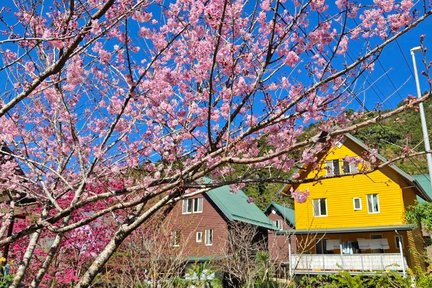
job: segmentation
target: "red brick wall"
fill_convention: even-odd
[[[164,225],[165,225],[166,230],[179,231],[180,235],[180,243],[179,247],[176,247],[180,253],[187,257],[191,256],[195,257],[212,256],[217,256],[224,255],[226,247],[226,242],[228,238],[228,226],[225,220],[213,206],[206,197],[204,197],[203,206],[203,213],[182,214],[182,201],[178,202],[168,216]],[[213,229],[213,244],[210,246],[205,245],[205,229]],[[196,232],[202,232],[202,241],[199,243],[196,242]],[[198,196],[193,198],[203,197],[204,196]]]
[[[291,241],[291,249],[292,253],[296,253],[296,237],[292,235],[277,235],[275,231],[269,231],[268,240],[269,253],[271,260],[279,262],[288,262],[288,254],[289,254],[288,250],[289,248],[288,241]],[[282,229],[286,230],[286,229],[292,229],[279,213],[273,213],[270,211],[267,216],[272,221],[278,220],[282,220]]]

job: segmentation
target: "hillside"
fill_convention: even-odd
[[[354,135],[362,140],[369,146],[378,149],[379,153],[389,159],[400,156],[404,147],[409,147],[414,151],[424,151],[423,135],[421,128],[420,114],[416,111],[410,110],[377,124],[358,131]],[[410,158],[396,163],[397,165],[409,174],[418,174],[427,173],[426,156],[422,156]],[[432,138],[432,100],[430,99],[424,103],[426,117],[429,130],[429,138]]]
[[[404,147],[409,147],[414,151],[420,151],[424,150],[423,137],[421,128],[420,115],[417,111],[409,110],[375,125],[362,129],[353,134],[367,144],[369,147],[378,149],[379,153],[389,159],[400,156]],[[253,197],[257,205],[263,209],[272,201],[283,203],[288,206],[292,205],[291,200],[276,194],[283,186],[282,184],[268,183],[260,183],[247,185],[244,190],[248,195]],[[422,156],[406,159],[402,161],[396,162],[396,165],[411,175],[427,173],[426,156]],[[432,141],[432,98],[424,103],[426,117],[429,129],[429,136]],[[253,173],[255,177],[264,178],[270,175],[282,177],[289,177],[289,175],[274,171],[256,169]],[[316,125],[312,125],[305,132],[304,137],[315,135],[315,131]],[[371,112],[371,116],[375,115],[379,112]],[[242,168],[238,168],[237,171],[241,173]]]

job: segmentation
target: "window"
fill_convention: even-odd
[[[201,213],[203,212],[203,198],[201,197],[199,198],[184,199],[182,203],[182,214]]]
[[[380,234],[371,234],[370,238],[373,239],[381,239],[384,237]],[[377,249],[371,249],[371,252],[374,253],[384,253],[384,249],[379,248]]]
[[[345,160],[330,160],[331,161],[326,161],[326,175],[329,176],[339,176],[342,174],[351,174],[356,173],[358,172],[357,165],[356,163],[350,163],[349,161]],[[342,168],[341,165],[341,161],[342,161]]]
[[[329,161],[326,161],[326,166],[327,176],[339,176],[340,174],[340,167],[339,160],[333,160]]]
[[[403,236],[401,235],[397,235],[395,236],[395,240],[396,248],[399,249],[400,249],[400,243],[402,248],[404,247]]]
[[[368,212],[371,213],[379,213],[380,211],[379,203],[379,199],[378,194],[368,194],[367,196]]]
[[[201,197],[199,198],[194,198],[193,201],[193,213],[202,213],[203,209],[203,198]]]
[[[274,226],[277,227],[278,230],[282,230],[283,228],[283,223],[281,219],[277,219],[279,220],[274,220],[273,223]]]
[[[317,241],[315,247],[316,251],[316,254],[333,254],[333,251],[330,251],[326,249],[328,239],[321,239]]]
[[[355,163],[350,163],[349,161],[343,160],[342,169],[344,174],[353,174],[358,172],[357,164]]]
[[[350,173],[353,174],[358,172],[358,163],[351,163],[349,164],[350,168]]]
[[[192,213],[193,199],[185,199],[181,202],[183,203],[182,213],[184,214],[188,214]]]
[[[362,210],[362,203],[361,198],[353,198],[353,202],[354,210]]]
[[[213,244],[213,229],[209,229],[205,230],[205,245],[210,246]]]
[[[351,168],[351,166],[349,162],[345,160],[343,160],[343,172],[344,174],[348,174],[352,173]]]
[[[202,232],[196,232],[196,241],[197,243],[201,243],[202,241]]]
[[[314,216],[327,216],[327,202],[325,198],[321,198],[319,199],[313,199],[313,208]]]
[[[173,231],[171,232],[172,246],[177,247],[181,246],[180,245],[180,232],[178,231]]]

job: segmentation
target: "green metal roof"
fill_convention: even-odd
[[[210,199],[219,209],[229,221],[238,221],[273,230],[278,230],[267,217],[253,202],[249,201],[248,196],[241,190],[234,192],[232,192],[229,186],[225,185],[211,190],[205,193]]]
[[[265,210],[267,212],[272,207],[278,212],[279,212],[284,219],[294,226],[295,226],[295,218],[294,209],[278,204],[275,202],[273,200]]]
[[[414,181],[417,185],[418,186],[432,199],[432,188],[429,175],[427,174],[420,174],[418,175],[413,175]],[[425,200],[418,196],[417,195],[417,200],[419,203],[423,203],[426,202]]]

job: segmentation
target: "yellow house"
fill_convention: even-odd
[[[307,169],[300,174],[300,179],[315,179],[293,186],[286,186],[286,190],[292,188],[296,191],[309,191],[310,195],[304,203],[295,202],[295,219],[298,244],[297,250],[304,253],[290,255],[290,268],[296,273],[323,272],[343,269],[350,271],[398,270],[406,274],[406,267],[424,269],[424,263],[422,259],[423,243],[421,232],[405,222],[404,214],[408,207],[414,204],[417,195],[426,200],[431,200],[415,179],[394,165],[387,165],[372,172],[366,164],[346,160],[356,159],[373,152],[363,142],[348,133],[342,142],[321,155],[318,164],[319,169]],[[387,162],[382,156],[376,155],[379,163]]]

